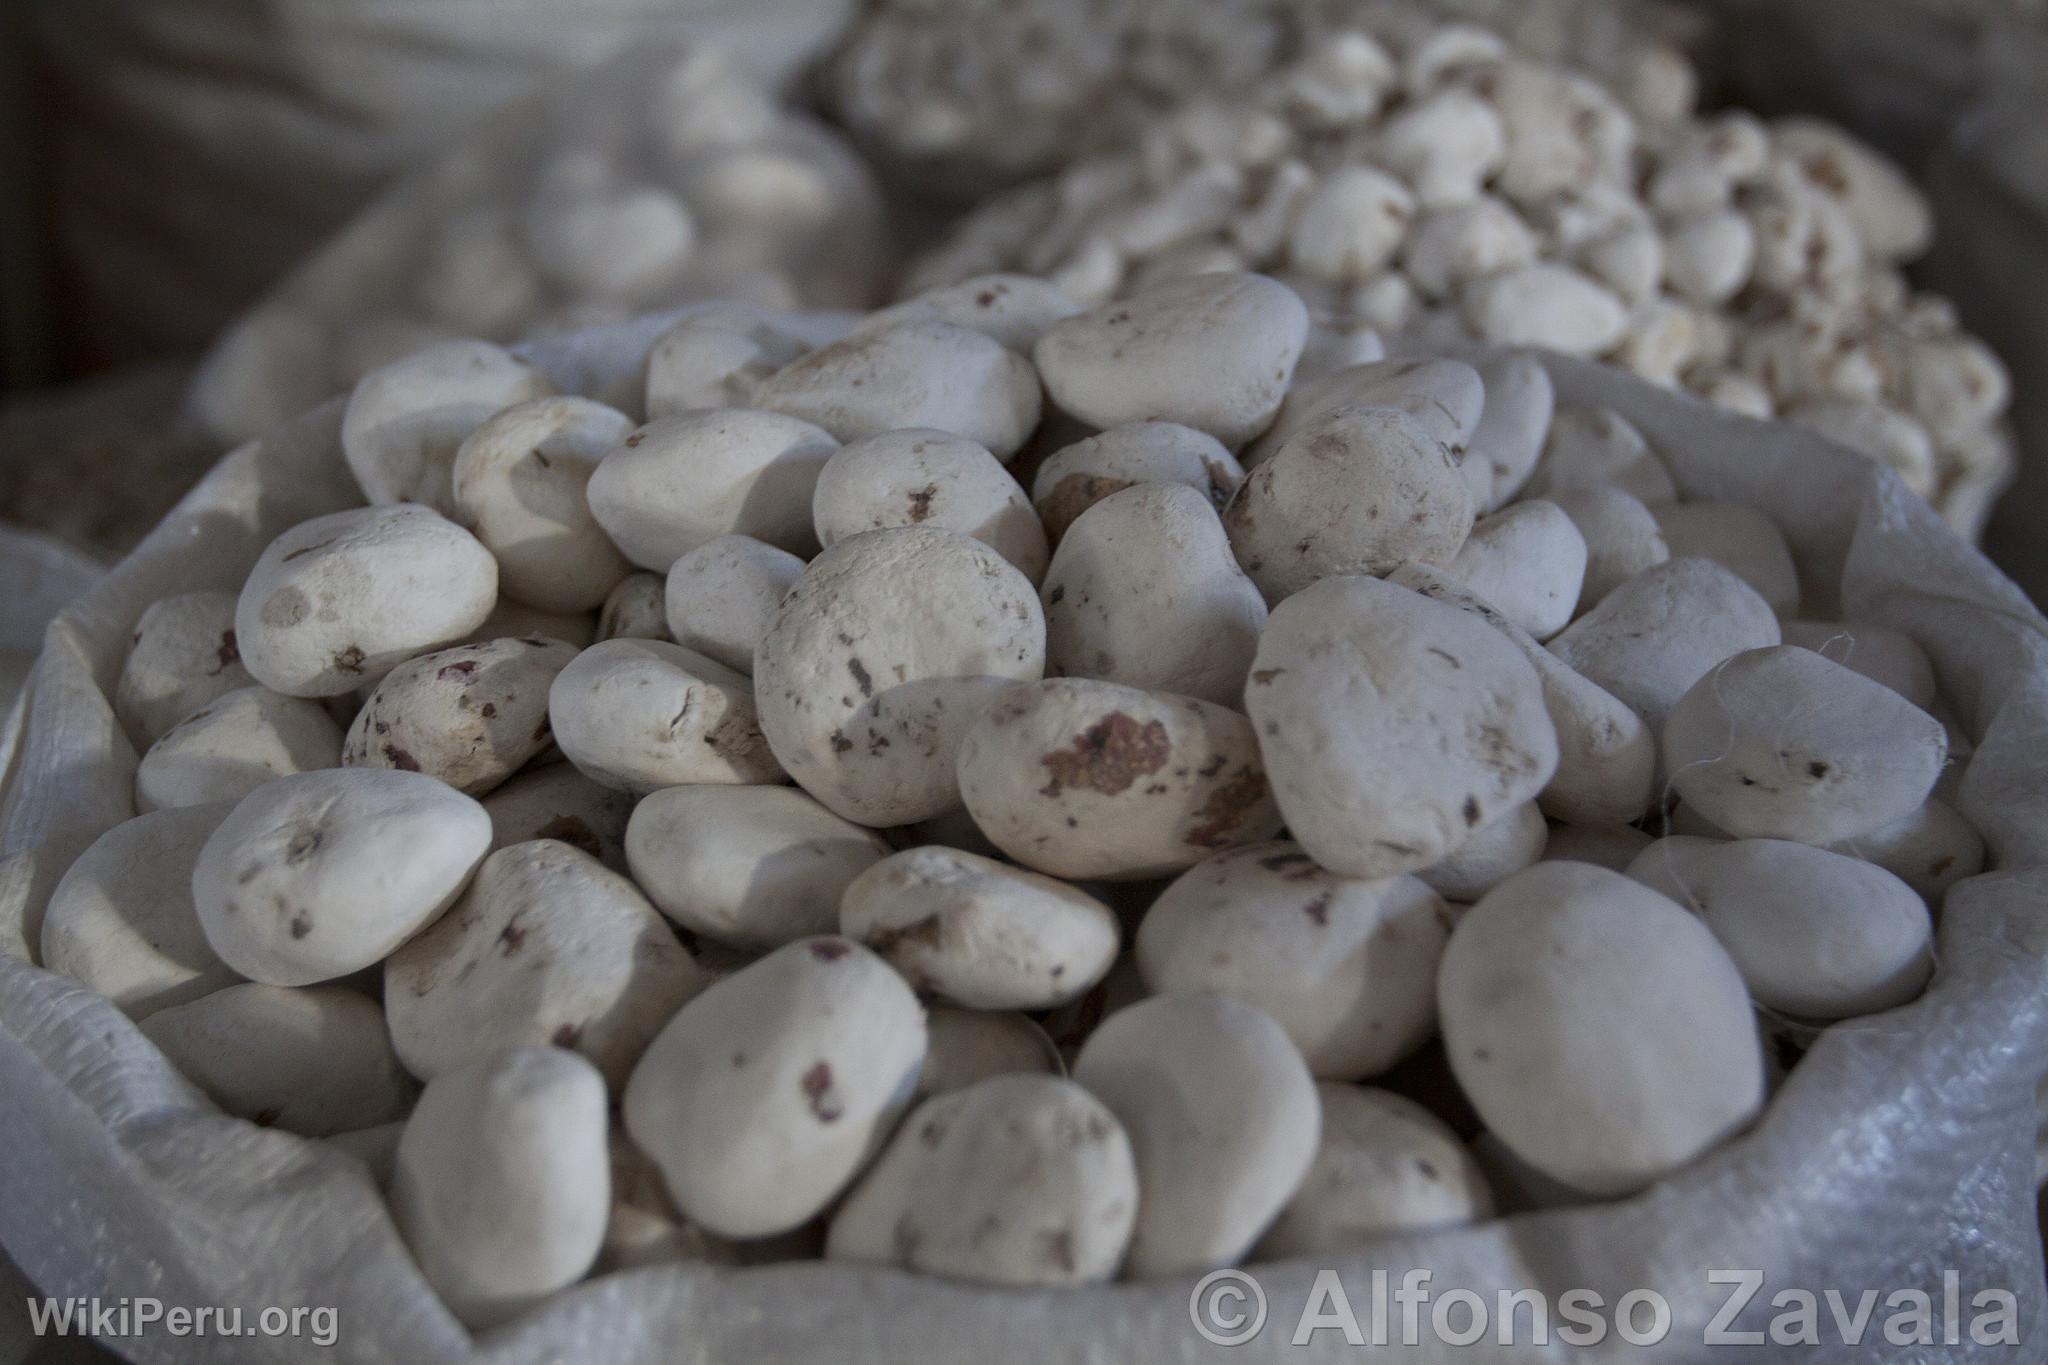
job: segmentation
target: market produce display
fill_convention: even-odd
[[[338,429],[363,504],[279,534],[235,593],[180,593],[145,612],[115,691],[136,747],[135,809],[82,853],[29,931],[43,961],[111,997],[224,1111],[375,1156],[419,1269],[465,1324],[501,1323],[593,1271],[682,1247],[715,1262],[819,1256],[1014,1287],[1173,1275],[1488,1218],[1505,1200],[1465,1145],[1475,1131],[1537,1175],[1589,1197],[1627,1194],[1684,1168],[1755,1123],[1777,1081],[1760,1022],[1846,1020],[1912,1000],[1932,973],[1932,912],[1987,851],[1954,807],[1952,734],[1926,658],[1904,634],[1802,615],[1834,592],[1806,583],[1775,524],[1734,504],[1685,497],[1655,445],[1612,409],[1556,404],[1547,370],[1523,353],[1378,359],[1305,372],[1329,340],[1293,291],[1266,276],[1227,272],[1177,279],[1086,310],[1048,286],[978,279],[807,340],[766,312],[689,318],[651,347],[629,411],[558,392],[542,368],[475,340],[429,348],[359,382]],[[661,591],[632,630],[599,631],[594,612],[638,579]],[[491,632],[509,606],[567,614],[573,637]],[[720,392],[731,405],[639,420],[658,391]],[[1422,1051],[1439,1056],[1463,1102],[1395,1078]],[[694,348],[715,324],[745,346]]]
[[[1907,274],[1935,233],[1928,196],[1874,150],[1815,118],[1702,110],[1683,15],[1651,0],[868,1],[804,92],[846,135],[766,94],[713,49],[653,41],[422,166],[218,343],[191,397],[234,450],[131,560],[56,623],[0,741],[0,1087],[0,1237],[50,1293],[131,1292],[138,1273],[224,1301],[343,1304],[346,1360],[949,1362],[1027,1342],[1032,1358],[1204,1359],[1201,1285],[1248,1283],[1275,1324],[1244,1358],[1280,1359],[1311,1281],[1412,1264],[1473,1290],[1661,1289],[1685,1338],[1717,1307],[1701,1266],[1765,1266],[1783,1283],[2007,1290],[2028,1323],[2048,1312],[2032,1215],[2038,1072],[2048,623],[1969,546],[2013,466],[2005,366]]]

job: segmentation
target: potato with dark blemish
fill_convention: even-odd
[[[259,686],[248,686],[213,699],[166,731],[144,754],[136,770],[136,804],[139,812],[238,800],[277,776],[337,766],[340,761],[343,735],[320,702],[286,696]]]
[[[113,697],[116,715],[138,749],[147,747],[183,718],[218,697],[255,682],[241,661],[234,625],[236,595],[228,592],[194,592],[162,598],[145,609],[137,622]]]
[[[1005,854],[1030,867],[1062,877],[1137,880],[1171,875],[1228,846],[1271,838],[1282,825],[1266,779],[1253,726],[1243,715],[1211,702],[1087,679],[1049,679],[1010,691],[983,714],[961,745],[958,768],[962,798],[978,826]]]
[[[1134,950],[1146,986],[1156,993],[1208,993],[1241,1000],[1260,1009],[1284,1029],[1318,1079],[1355,1080],[1385,1071],[1424,1043],[1435,1028],[1435,973],[1447,937],[1450,913],[1437,893],[1415,877],[1361,880],[1320,869],[1293,843],[1269,842],[1223,852],[1184,873],[1154,902],[1139,925]]]
[[[1039,1010],[1061,1006],[1089,990],[1106,975],[1120,948],[1120,929],[1114,913],[1102,902],[1063,882],[962,851],[933,846],[900,851],[873,865],[847,885],[839,907],[839,927],[846,936],[868,945],[924,994],[969,1008]]]
[[[404,1118],[418,1090],[393,1051],[378,1003],[358,991],[338,986],[284,987],[246,983],[231,985],[191,1002],[156,1011],[140,1023],[141,1031],[181,1073],[230,1115],[307,1137],[321,1137]]]
[[[254,679],[287,696],[333,697],[375,682],[404,659],[462,638],[482,623],[497,602],[497,563],[488,550],[468,532],[425,506],[404,503],[343,511],[305,521],[278,536],[262,553],[240,592],[235,619],[236,642],[244,664]]]
[[[838,930],[840,900],[851,882],[889,853],[888,845],[873,832],[837,816],[802,791],[782,786],[672,786],[645,796],[634,809],[623,838],[631,874],[661,912],[688,931],[741,950],[765,951],[802,937]]]
[[[1210,435],[1173,422],[1145,421],[1118,426],[1056,450],[1041,463],[1032,483],[1032,498],[1049,536],[1056,542],[1082,513],[1109,495],[1140,483],[1180,483],[1195,489],[1219,508],[1225,505],[1243,477],[1243,469],[1228,449]]]
[[[1041,587],[1047,622],[1047,673],[1097,679],[1183,694],[1227,706],[1240,706],[1245,677],[1267,614],[1265,599],[1237,563],[1216,512],[1205,495],[1180,484],[1151,482],[1113,493],[1079,516],[1061,540]]]
[[[632,794],[593,782],[570,764],[559,761],[518,773],[481,800],[492,824],[492,849],[536,839],[550,839],[569,844],[618,872],[626,872],[624,834],[636,800]]]
[[[462,898],[434,924],[395,952],[385,963],[384,1003],[393,1043],[409,1071],[424,1081],[513,1046],[564,1046],[585,1056],[616,1090],[658,1030],[712,979],[633,884],[576,849],[550,839],[500,849],[485,859]]]
[[[850,442],[833,456],[820,474],[813,498],[813,517],[819,543],[827,548],[864,531],[914,525],[928,525],[960,532],[988,544],[1035,584],[1043,577],[1049,555],[1046,534],[1021,486],[985,447],[967,439],[929,428],[909,428]]]
[[[757,654],[754,680],[763,731],[780,761],[801,786],[841,817],[878,828],[930,818],[957,807],[960,800],[954,760],[962,738],[981,711],[1014,683],[1041,678],[1045,659],[1045,617],[1028,580],[988,546],[956,532],[923,526],[865,532],[823,551],[789,593]]]
[[[1136,1168],[1123,1127],[1101,1102],[1073,1082],[1053,1076],[998,1076],[925,1102],[911,1112],[886,1150],[833,1216],[826,1246],[827,1259],[889,1264],[972,1282],[1016,1286],[1063,1286],[1105,1281],[1115,1276],[1129,1242],[1140,1204]]]
[[[927,1046],[923,1010],[902,978],[868,950],[842,937],[815,937],[791,943],[710,986],[677,1013],[644,1054],[625,1087],[623,1121],[636,1144],[658,1164],[679,1211],[715,1234],[732,1237],[766,1237],[796,1228],[826,1208],[854,1178],[909,1103]]]
[[[329,769],[278,778],[245,797],[210,836],[195,863],[192,882],[194,906],[209,943],[224,963],[253,980],[293,987],[337,978],[376,964],[440,915],[457,897],[490,844],[490,820],[478,802],[423,774],[380,769]]]
[[[578,654],[555,677],[549,693],[548,714],[557,743],[568,760],[596,783],[642,794],[667,786],[696,783],[740,784],[779,781],[783,773],[764,740],[756,718],[754,693],[746,678],[698,654],[659,640],[620,639],[601,642]]]
[[[1489,623],[1404,587],[1367,576],[1327,578],[1276,607],[1253,668],[1269,678],[1247,687],[1247,702],[1276,800],[1294,838],[1323,866],[1358,877],[1382,877],[1426,868],[1455,852],[1476,830],[1545,789],[1558,765],[1557,731],[1545,707],[1541,678],[1518,648]]]
[[[478,537],[497,559],[503,594],[549,612],[593,611],[633,568],[593,517],[584,491],[600,459],[633,429],[627,415],[591,399],[556,395],[511,406],[482,423],[461,444],[453,465],[454,519]]]
[[[484,795],[549,747],[552,740],[548,720],[549,690],[555,678],[577,653],[574,646],[555,640],[529,636],[464,645],[423,655],[398,666],[380,682],[353,720],[339,757],[342,766],[423,771],[474,797]]]

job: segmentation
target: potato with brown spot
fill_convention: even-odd
[[[224,963],[254,980],[288,987],[335,979],[378,963],[440,915],[457,898],[490,844],[490,821],[478,802],[423,774],[393,770],[336,768],[281,777],[259,788],[237,805],[207,840],[192,870],[193,902],[208,941]]]
[[[1057,543],[1075,519],[1098,502],[1116,492],[1141,483],[1181,483],[1195,489],[1220,509],[1243,479],[1243,468],[1229,450],[1211,435],[1180,424],[1157,420],[1127,423],[1058,449],[1041,463],[1032,483],[1032,498],[1048,535]]]
[[[340,756],[341,766],[402,769],[427,773],[470,795],[479,796],[491,790],[552,744],[548,716],[549,688],[577,651],[571,644],[529,636],[460,646],[423,655],[397,667],[379,684],[353,720]]]
[[[622,1117],[633,1139],[658,1165],[680,1212],[720,1236],[757,1237],[784,1233],[812,1219],[835,1199],[884,1140],[909,1100],[927,1046],[923,1011],[905,982],[874,954],[842,937],[816,937],[790,943],[710,986],[674,1016],[642,1057],[626,1087]]]
[[[983,714],[961,745],[958,768],[962,797],[980,829],[1004,852],[1029,867],[1061,877],[1135,880],[1170,875],[1229,845],[1270,838],[1281,827],[1251,724],[1241,714],[1210,702],[1089,679],[1051,679],[1009,692]]]
[[[235,615],[236,644],[249,674],[266,686],[291,696],[332,697],[372,684],[406,658],[464,637],[487,618],[497,600],[497,562],[471,534],[425,506],[406,503],[345,510],[303,522],[280,535],[264,550],[242,588]]]

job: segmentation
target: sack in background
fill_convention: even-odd
[[[437,340],[459,335],[502,341],[569,331],[698,299],[735,298],[770,307],[851,307],[871,303],[889,281],[893,262],[879,190],[862,162],[825,125],[791,110],[716,49],[685,41],[645,41],[600,67],[494,118],[385,190],[220,336],[195,375],[189,406],[204,427],[225,443],[249,438],[353,384],[365,371]]]
[[[838,33],[855,0],[29,0],[37,52],[50,80],[48,175],[62,359],[72,372],[199,347],[393,175],[488,114],[563,73],[591,67],[634,42],[697,36],[721,43],[760,78],[779,86]]]

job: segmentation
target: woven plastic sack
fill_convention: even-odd
[[[351,386],[369,368],[455,335],[503,341],[577,330],[705,298],[740,297],[771,307],[850,307],[871,304],[888,281],[892,260],[880,194],[868,170],[834,131],[788,108],[718,48],[651,34],[620,56],[498,114],[393,183],[223,332],[195,373],[189,404],[202,425],[226,444],[245,440]]]
[[[76,550],[46,536],[0,523],[0,582],[7,583],[7,592],[0,596],[0,708],[8,707],[33,664],[49,621],[100,578],[105,569]]]
[[[1924,1291],[1938,1306],[1950,1271],[1964,1296],[2000,1288],[2016,1296],[2021,1339],[2038,1351],[2048,1327],[2040,1244],[2032,1226],[2036,1084],[2048,1043],[2048,622],[1890,474],[1809,434],[1729,416],[1604,369],[1563,361],[1551,366],[1561,399],[1609,403],[1651,437],[1688,495],[1745,501],[1770,513],[1790,535],[1817,614],[1837,611],[1907,630],[1925,646],[1977,752],[1958,799],[1988,840],[1996,868],[1951,890],[1939,928],[1939,966],[1928,992],[1905,1008],[1828,1029],[1751,1131],[1642,1195],[1442,1232],[1393,1237],[1328,1262],[1364,1315],[1373,1271],[1432,1270],[1432,1292],[1591,1289],[1611,1305],[1632,1288],[1662,1293],[1673,1315],[1663,1359],[1698,1359],[1705,1326],[1731,1291],[1707,1283],[1710,1270],[1763,1274],[1770,1289]],[[991,1291],[888,1269],[808,1263],[737,1269],[661,1264],[583,1283],[517,1321],[472,1341],[419,1278],[362,1166],[335,1150],[219,1115],[109,1004],[55,976],[0,955],[0,1240],[49,1295],[151,1294],[173,1304],[336,1308],[340,1341],[319,1358],[353,1362],[636,1365],[695,1360],[767,1365],[951,1365],[969,1360],[1158,1365],[1197,1361],[1334,1362],[1359,1358],[1339,1331],[1288,1344],[1319,1267],[1302,1261],[1253,1266],[1272,1310],[1261,1336],[1230,1351],[1197,1335],[1184,1279],[1059,1291]],[[227,457],[135,555],[53,625],[26,703],[0,746],[0,914],[32,918],[67,861],[98,832],[127,815],[134,758],[106,701],[130,626],[148,601],[170,591],[234,586],[271,536],[297,520],[357,501],[337,448],[339,403],[331,403]],[[592,392],[632,369],[657,328],[649,323],[530,348],[565,387]],[[121,1343],[147,1363],[309,1358],[304,1343],[184,1338]],[[1380,1361],[1643,1359],[1614,1333],[1597,1349],[1381,1347]],[[1800,1362],[1978,1359],[1965,1330],[1961,1346],[1903,1355],[1873,1341],[1798,1351]],[[1735,1326],[1758,1330],[1769,1314],[1768,1291]],[[1983,1359],[2039,1358],[1996,1346]]]

